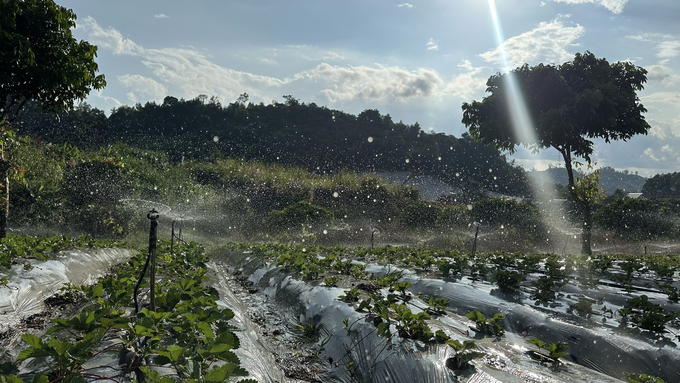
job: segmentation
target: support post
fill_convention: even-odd
[[[173,255],[174,253],[174,248],[175,230],[175,220],[173,220],[171,224],[171,245],[170,254]]]
[[[159,213],[154,209],[147,214],[147,218],[151,220],[149,236],[149,254],[151,266],[150,275],[150,307],[151,311],[156,311],[155,298],[155,280],[156,258],[157,239],[158,223]]]
[[[477,241],[479,230],[479,225],[476,225],[476,229],[475,234],[472,251],[472,257],[474,258],[476,252],[477,246]]]

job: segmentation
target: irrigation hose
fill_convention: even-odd
[[[140,287],[144,277],[147,269],[150,262],[151,254],[150,250],[147,255],[146,261],[143,269],[141,274],[135,287],[133,296],[135,305],[135,316],[137,316],[138,312],[138,302],[137,298],[139,287]]]

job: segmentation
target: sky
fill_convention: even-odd
[[[639,93],[651,129],[648,135],[635,137],[626,142],[596,142],[593,159],[598,167],[607,166],[645,176],[680,171],[680,22],[680,1],[674,0],[390,0],[264,0],[145,1],[57,0],[58,4],[74,10],[78,17],[74,36],[97,45],[99,70],[106,76],[107,88],[90,94],[86,102],[109,113],[115,107],[162,100],[167,95],[191,100],[201,94],[217,97],[223,105],[234,102],[241,93],[248,93],[252,102],[283,102],[282,95],[292,95],[302,101],[357,114],[366,109],[375,109],[407,124],[418,122],[424,130],[461,136],[466,130],[462,122],[461,103],[484,98],[488,76],[526,64],[560,64],[573,59],[575,53],[589,51],[612,62],[629,61],[648,70],[646,88]],[[562,164],[556,149],[547,149],[537,154],[522,149],[509,157],[526,168],[539,170]]]

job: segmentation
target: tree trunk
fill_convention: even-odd
[[[582,247],[581,254],[592,255],[591,242],[592,230],[592,212],[591,205],[584,201],[578,204],[581,208],[583,215],[582,238]]]
[[[583,220],[581,237],[582,245],[581,254],[592,255],[591,245],[592,225],[592,215],[591,206],[585,201],[580,201],[576,193],[571,154],[569,147],[557,148],[564,158],[566,168],[568,175],[568,191],[572,201],[578,209],[577,213],[582,216]]]
[[[4,157],[4,152],[0,150],[0,238],[5,238],[7,234],[7,224],[9,213],[9,172],[10,166],[8,161]]]

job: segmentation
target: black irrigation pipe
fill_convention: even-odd
[[[151,223],[152,227],[150,231],[150,245],[145,264],[141,274],[135,287],[133,295],[135,306],[135,317],[138,313],[138,298],[137,300],[138,291],[140,287],[151,259],[152,254],[152,250],[156,251],[155,250],[155,243],[153,244],[154,250],[151,245],[153,233],[154,223],[157,225],[156,221],[158,217],[158,212],[153,208],[146,216],[152,221]]]
[[[151,254],[152,253],[148,252],[145,264],[141,274],[135,287],[133,297],[134,297],[135,309],[135,316],[137,316],[138,312],[138,302],[137,297],[139,288],[142,282],[149,264],[150,262]]]

